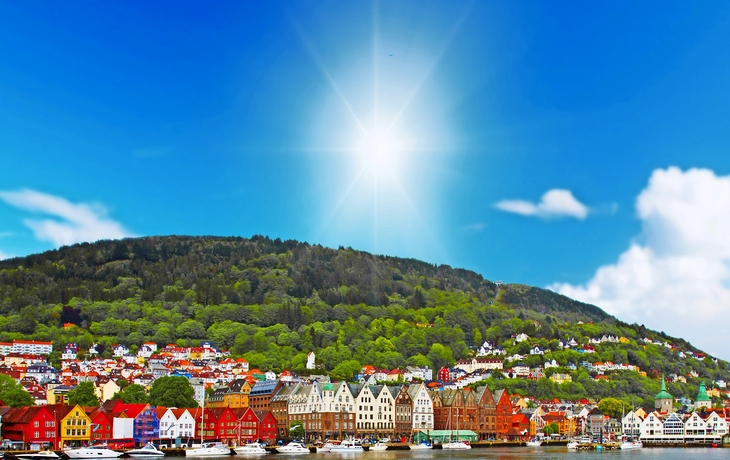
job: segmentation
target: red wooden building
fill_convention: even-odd
[[[215,425],[213,429],[215,433],[215,438],[226,444],[238,444],[238,417],[234,409],[227,407],[222,408],[211,408],[209,413],[210,415],[209,422],[212,421]]]
[[[29,406],[31,407],[12,408],[7,411],[2,419],[2,437],[12,441],[23,442],[26,448],[30,448],[31,445],[46,446],[54,449],[58,449],[57,423],[53,413],[45,406]]]
[[[495,427],[497,438],[505,438],[512,427],[512,417],[513,409],[508,393],[504,390],[499,390],[495,392],[494,400],[496,401],[495,416]]]
[[[246,408],[237,410],[239,427],[239,444],[245,444],[261,440],[268,443],[275,443],[277,436],[277,422],[271,411],[257,411],[250,408]]]
[[[113,416],[101,407],[85,407],[84,409],[91,420],[91,424],[92,428],[91,433],[91,442],[96,441],[112,439],[113,435]]]

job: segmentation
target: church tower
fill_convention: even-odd
[[[667,393],[664,377],[662,377],[661,391],[655,396],[655,409],[661,413],[671,413],[673,410],[673,405],[674,399],[671,394]]]
[[[711,400],[709,396],[706,391],[705,382],[700,382],[698,394],[695,401],[695,409],[706,408],[711,408]]]

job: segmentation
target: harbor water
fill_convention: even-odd
[[[721,448],[648,448],[633,450],[593,451],[569,451],[564,447],[511,447],[509,448],[476,448],[465,451],[424,450],[414,451],[389,451],[350,453],[325,453],[294,455],[271,454],[260,456],[245,456],[239,455],[228,457],[222,457],[232,460],[239,458],[280,458],[320,460],[331,459],[346,459],[379,460],[402,459],[485,459],[508,460],[531,459],[535,460],[592,459],[632,459],[675,460],[699,459],[703,460],[728,459],[730,455],[730,450]],[[194,457],[171,457],[175,460],[189,460]]]

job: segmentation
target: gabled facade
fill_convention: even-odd
[[[488,439],[494,439],[496,436],[496,404],[493,395],[487,386],[482,386],[477,388],[475,396],[476,398],[478,411],[477,415],[478,425],[475,431],[479,434],[479,439],[483,440]]]
[[[48,446],[54,449],[59,449],[62,447],[58,437],[58,424],[54,415],[46,406],[30,406],[32,407],[11,408],[3,415],[2,422],[2,432],[3,438],[13,441],[22,442],[27,449],[33,444],[41,446]]]
[[[622,428],[623,434],[632,438],[633,439],[638,439],[640,435],[641,424],[643,420],[636,412],[631,411],[623,417],[622,422]]]
[[[112,438],[113,431],[113,419],[110,414],[106,412],[103,408],[99,407],[100,408],[85,408],[86,411],[91,421],[91,441],[101,441]]]
[[[421,384],[413,384],[408,386],[408,392],[413,405],[412,412],[413,424],[412,431],[426,431],[434,429],[434,415],[433,402],[429,393],[425,385]]]
[[[79,446],[89,442],[91,438],[92,425],[92,421],[83,408],[77,405],[49,405],[48,407],[53,413],[59,428],[58,437],[62,446]]]
[[[249,407],[249,397],[251,390],[251,386],[246,379],[241,378],[233,381],[226,387],[216,389],[208,399],[206,406],[212,408],[219,407],[242,408]]]
[[[499,390],[494,393],[493,399],[496,401],[495,412],[495,429],[497,437],[498,438],[502,439],[506,437],[512,425],[512,413],[513,411],[510,399],[508,393],[504,390]]]
[[[460,416],[458,429],[463,430],[469,430],[474,432],[478,432],[479,426],[479,421],[478,419],[479,411],[475,391],[469,388],[464,388],[459,390],[459,394],[463,400],[463,407],[459,414]]]
[[[395,415],[394,420],[394,438],[409,437],[413,430],[413,402],[408,391],[408,386],[404,385],[399,387],[389,388],[395,392],[394,401],[394,411]]]
[[[272,398],[271,403],[272,412],[277,422],[277,434],[279,438],[284,438],[289,436],[289,414],[288,409],[290,392],[292,387],[282,386]]]
[[[243,429],[239,424],[239,419],[238,417],[231,408],[226,407],[224,408],[213,408],[209,410],[210,419],[215,425],[213,429],[213,438],[226,444],[231,444],[240,443],[239,438],[239,431]],[[246,408],[245,411],[252,412],[251,408]]]

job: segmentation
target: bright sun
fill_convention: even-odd
[[[377,129],[364,133],[360,142],[358,150],[359,158],[363,168],[373,174],[393,174],[397,168],[405,147],[402,141],[398,138],[389,130]]]

